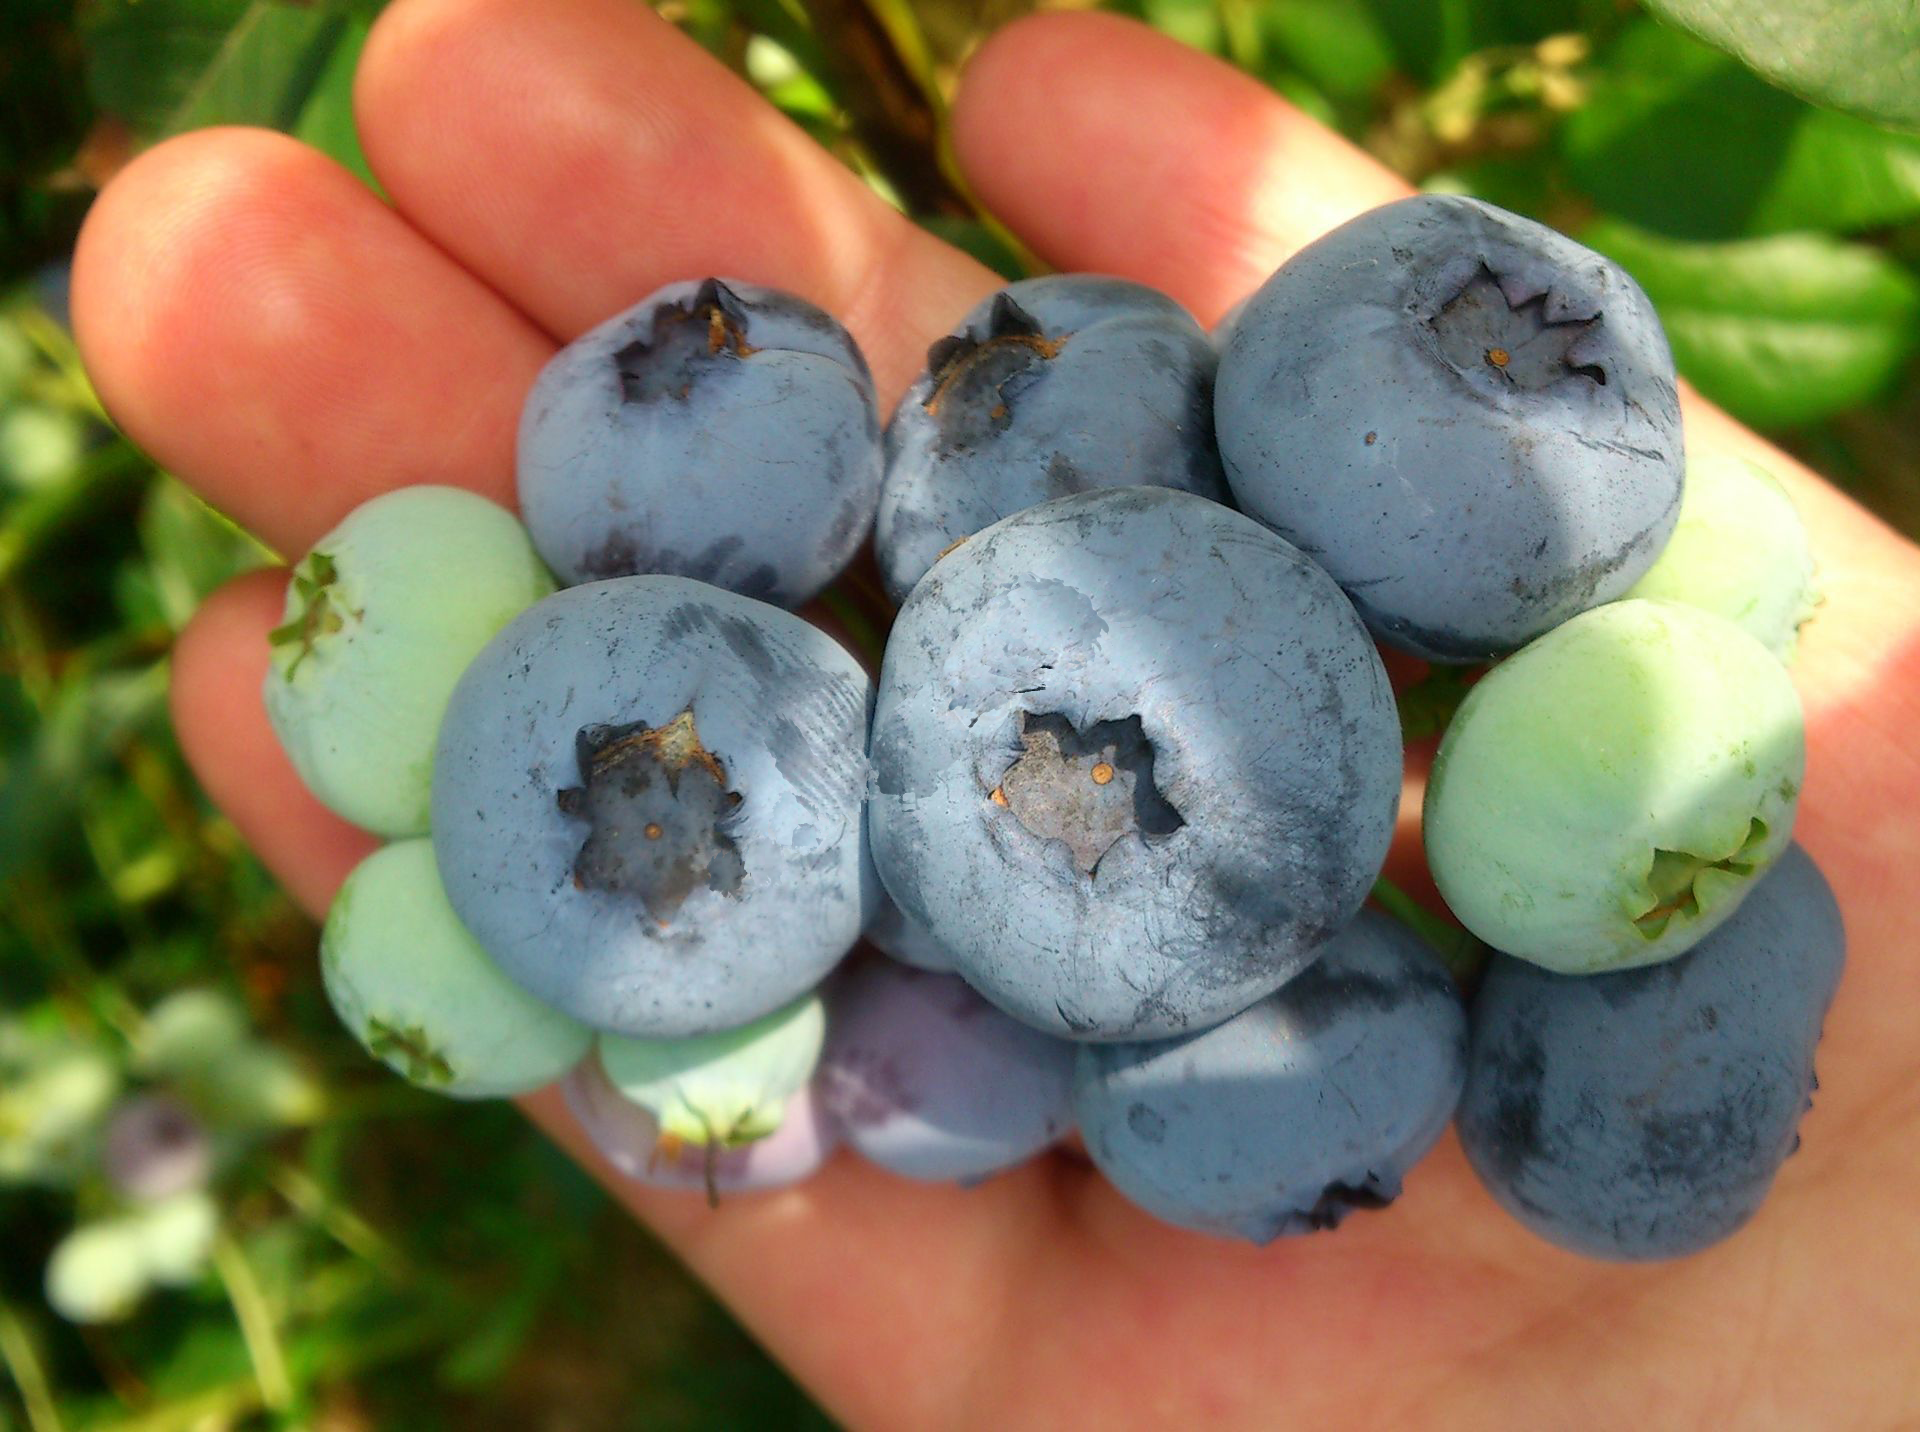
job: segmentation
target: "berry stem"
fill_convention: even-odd
[[[1372,898],[1384,911],[1407,926],[1435,951],[1457,984],[1468,990],[1476,984],[1490,954],[1487,948],[1468,931],[1427,909],[1384,875],[1376,880],[1371,892]]]

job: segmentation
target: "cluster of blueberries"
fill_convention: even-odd
[[[868,365],[841,324],[795,296],[718,278],[669,286],[561,350],[526,399],[517,452],[520,520],[459,489],[403,488],[360,507],[296,566],[265,689],[269,712],[295,767],[325,805],[389,841],[346,880],[323,931],[323,976],[339,1015],[370,1051],[416,1082],[462,1098],[513,1095],[556,1081],[608,1161],[638,1180],[724,1192],[802,1180],[840,1143],[908,1178],[977,1182],[1075,1134],[1120,1193],[1168,1223],[1262,1242],[1385,1205],[1450,1121],[1491,1193],[1544,1238],[1600,1258],[1673,1257],[1722,1239],[1751,1216],[1795,1143],[1844,949],[1836,902],[1790,834],[1805,757],[1800,706],[1784,664],[1814,600],[1808,538],[1782,488],[1751,463],[1684,454],[1672,357],[1648,299],[1617,266],[1546,228],[1472,199],[1424,195],[1366,213],[1296,255],[1209,335],[1165,295],[1122,280],[1073,274],[1011,283],[940,340],[883,431]],[[1420,690],[1457,693],[1424,794],[1427,867],[1485,964],[1450,968],[1379,877],[1400,810],[1405,742],[1381,645],[1431,664]],[[878,683],[828,624],[879,661]],[[822,625],[792,614],[825,593]]]

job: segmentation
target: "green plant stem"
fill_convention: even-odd
[[[876,669],[884,654],[885,637],[855,602],[842,592],[830,588],[821,594],[820,601],[853,639],[861,655]]]
[[[835,98],[847,113],[855,135],[910,213],[970,217],[974,208],[951,182],[938,160],[946,117],[911,7],[896,0],[803,0],[803,8],[820,44],[821,58],[833,71]]]
[[[313,1177],[289,1162],[276,1165],[269,1176],[272,1186],[295,1210],[325,1232],[348,1251],[396,1283],[406,1282],[414,1276],[403,1253],[354,1211],[337,1203]]]
[[[0,1301],[0,1354],[20,1394],[32,1432],[63,1432],[64,1427],[30,1333],[7,1302]]]
[[[1432,913],[1383,875],[1374,884],[1371,897],[1387,913],[1407,926],[1435,951],[1457,983],[1464,988],[1471,987],[1477,980],[1488,958],[1487,948],[1466,930]]]
[[[224,1227],[214,1236],[213,1261],[234,1310],[254,1371],[263,1405],[274,1412],[286,1409],[294,1398],[284,1352],[275,1329],[273,1314],[242,1248]]]

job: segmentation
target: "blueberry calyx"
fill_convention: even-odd
[[[928,350],[929,391],[922,405],[937,421],[941,442],[948,450],[964,450],[1007,426],[1017,391],[1038,376],[1041,366],[1059,354],[1068,339],[1047,337],[1038,321],[1004,292],[993,300],[982,334],[965,332],[940,338]]]
[[[709,277],[687,301],[662,303],[654,312],[648,336],[628,344],[613,355],[623,400],[640,403],[668,398],[685,401],[691,391],[699,368],[708,364],[747,358],[760,350],[747,341],[750,324],[748,311],[738,296],[722,281]]]
[[[988,798],[1010,812],[1035,837],[1065,842],[1082,874],[1093,875],[1104,854],[1128,833],[1146,837],[1170,835],[1186,822],[1153,782],[1154,751],[1138,715],[1095,723],[1081,732],[1064,715],[1022,713],[1020,737],[1026,750],[1007,769]]]
[[[1314,1205],[1304,1213],[1303,1220],[1312,1231],[1324,1231],[1338,1228],[1348,1214],[1356,1210],[1379,1210],[1390,1206],[1394,1201],[1394,1194],[1383,1190],[1373,1175],[1369,1175],[1360,1185],[1336,1181],[1327,1185]]]
[[[592,828],[573,865],[575,887],[634,896],[663,927],[695,890],[703,887],[728,896],[739,893],[745,869],[730,830],[742,795],[729,788],[724,764],[700,742],[691,707],[657,729],[643,723],[583,726],[575,738],[582,785],[561,790],[557,799],[562,812],[588,821]]]
[[[1540,391],[1572,375],[1606,386],[1607,375],[1600,365],[1576,363],[1570,355],[1571,348],[1602,319],[1598,316],[1556,320],[1547,318],[1545,290],[1515,302],[1492,269],[1483,264],[1469,281],[1427,321],[1443,358],[1462,374],[1478,370],[1496,374],[1511,387]]]
[[[423,1027],[417,1024],[403,1027],[389,1024],[377,1017],[368,1019],[365,1046],[371,1054],[382,1060],[398,1059],[406,1065],[405,1076],[414,1083],[428,1086],[452,1084],[456,1074],[449,1060],[432,1044]]]
[[[294,569],[291,580],[294,591],[301,604],[298,614],[268,634],[270,647],[298,646],[299,650],[282,674],[290,681],[300,665],[313,652],[320,639],[343,630],[347,616],[329,593],[338,581],[337,565],[331,556],[317,550],[312,552]]]
[[[1655,849],[1645,884],[1654,896],[1654,903],[1632,921],[1643,936],[1650,940],[1658,938],[1676,916],[1684,921],[1701,913],[1696,884],[1701,875],[1712,870],[1744,878],[1752,876],[1756,868],[1756,858],[1766,843],[1768,829],[1764,821],[1752,819],[1742,844],[1733,854],[1719,859],[1704,858],[1689,852]]]

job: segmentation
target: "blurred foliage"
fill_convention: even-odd
[[[636,1227],[509,1108],[441,1103],[389,1079],[334,1028],[315,974],[314,934],[197,790],[169,733],[164,695],[170,642],[207,592],[270,556],[117,435],[96,403],[66,328],[65,257],[95,189],[145,143],[208,122],[249,122],[291,130],[373,182],[353,131],[350,79],[376,0],[0,0],[0,710],[0,1364],[0,1427],[710,1427],[820,1425],[805,1399]],[[1849,21],[1815,34],[1793,28],[1840,7],[1648,0],[1723,50],[1613,0],[1116,0],[1116,7],[1250,72],[1420,185],[1476,193],[1580,235],[1626,264],[1660,306],[1683,371],[1708,394],[1797,450],[1910,532],[1920,532],[1920,138],[1879,125],[1916,122],[1894,61],[1913,52],[1910,5],[1848,0]],[[976,209],[944,145],[945,108],[969,50],[1029,0],[660,0],[664,12],[887,198],[1004,274],[1030,266],[1016,239]],[[163,1149],[130,1174],[125,1127],[158,1108]]]

